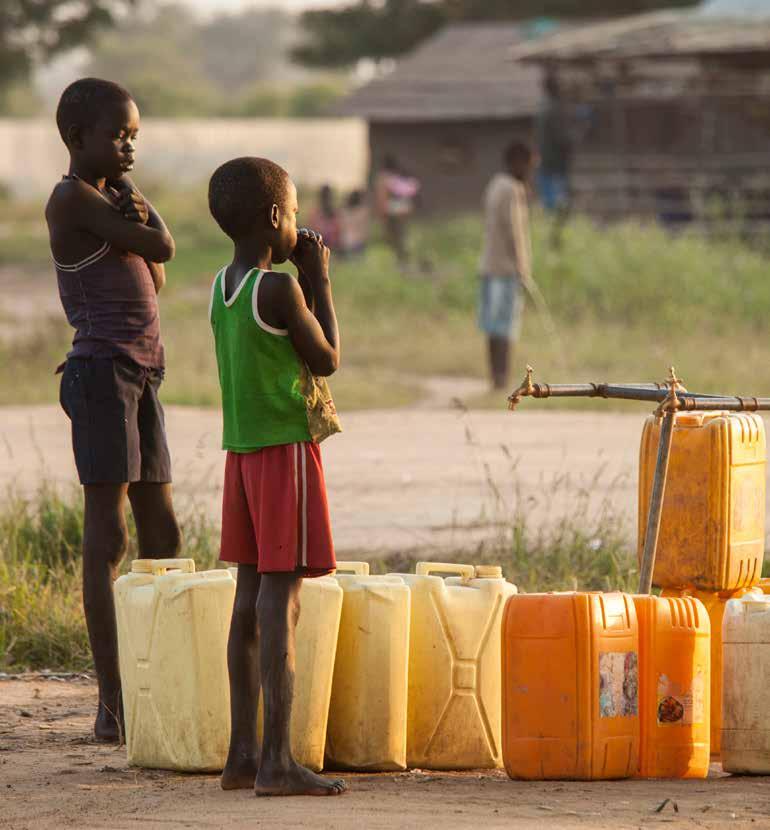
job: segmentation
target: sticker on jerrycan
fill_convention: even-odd
[[[636,652],[604,652],[599,655],[599,704],[600,716],[604,718],[635,716],[638,712],[638,658]]]

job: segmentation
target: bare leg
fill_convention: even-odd
[[[302,580],[298,575],[287,573],[262,575],[257,606],[257,616],[259,631],[259,661],[264,703],[264,733],[260,766],[254,790],[258,796],[312,795],[337,795],[345,791],[345,783],[340,779],[327,779],[298,764],[292,757],[290,742],[290,730],[295,668],[295,631],[299,613],[299,592]]]
[[[491,370],[493,385],[495,389],[500,389],[506,387],[508,380],[508,373],[510,346],[510,342],[507,338],[499,337],[489,337],[489,350]]]
[[[227,660],[230,684],[231,736],[228,756],[221,780],[222,789],[228,790],[254,787],[259,765],[259,748],[257,736],[257,711],[260,687],[259,674],[257,618],[257,600],[259,592],[260,578],[255,565],[239,565],[237,586],[228,642]]]
[[[117,628],[112,583],[117,576],[118,568],[127,548],[128,536],[124,513],[127,484],[91,484],[84,486],[85,502],[83,565],[83,598],[85,615],[98,683],[99,700],[94,732],[97,741],[118,742],[124,731],[117,643]]]
[[[173,558],[179,554],[181,547],[181,533],[174,513],[172,499],[172,487],[170,483],[135,482],[128,486],[128,495],[136,525],[140,556],[144,558]]]
[[[490,335],[487,340],[488,352],[489,375],[492,382],[493,388],[497,388],[496,380],[497,370],[497,362],[496,339]]]

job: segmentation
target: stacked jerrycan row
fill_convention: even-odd
[[[709,761],[709,619],[702,604],[692,598],[672,599],[616,593],[568,593],[516,595],[505,606],[502,631],[503,717],[503,754],[506,770],[513,779],[606,779],[632,777],[706,777]]]
[[[133,765],[191,771],[221,771],[226,760],[230,734],[229,687],[227,667],[227,642],[236,584],[236,569],[196,572],[192,559],[134,560],[131,572],[115,581],[115,593],[120,667],[123,689],[128,761]],[[333,669],[342,602],[342,590],[333,578],[324,577],[304,582],[300,598],[304,608],[297,631],[295,699],[291,741],[297,759],[316,771],[322,768]]]
[[[712,637],[711,708],[711,750],[713,758],[720,756],[723,700],[722,621],[727,601],[740,597],[760,581],[764,554],[766,441],[763,421],[757,414],[705,412],[701,413],[680,413],[676,415],[653,582],[663,589],[663,596],[693,596],[703,603],[710,617]],[[639,486],[639,552],[641,556],[660,431],[659,421],[652,416],[646,422],[641,440]]]
[[[416,573],[369,577],[367,563],[339,563],[337,579],[344,591],[343,614],[335,671],[326,750],[327,766],[346,769],[390,770],[417,767],[436,769],[491,768],[501,766],[500,715],[500,625],[505,600],[517,590],[503,579],[500,567],[417,562]]]
[[[326,766],[353,769],[403,769],[408,765],[442,770],[501,766],[500,713],[500,628],[504,601],[516,591],[496,567],[418,563],[417,573],[369,576],[367,563],[341,563],[338,576],[304,580],[301,591],[302,611],[297,631],[295,695],[291,740],[296,760],[316,770]],[[136,765],[192,771],[221,771],[227,754],[230,729],[226,647],[235,589],[236,569],[195,573],[193,560],[135,560],[131,573],[116,581],[115,592],[129,762]],[[435,573],[451,574],[445,580]]]

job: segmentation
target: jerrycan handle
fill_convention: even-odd
[[[432,562],[427,562],[423,561],[416,564],[415,572],[417,575],[444,574],[448,574],[460,576],[464,581],[468,581],[474,578],[475,574],[475,568],[471,565],[463,564]]]
[[[195,560],[187,558],[167,558],[163,559],[143,559],[133,560],[131,569],[132,573],[150,573],[156,576],[164,575],[169,570],[178,570],[184,573],[195,573]]]
[[[347,573],[352,573],[359,576],[368,576],[370,571],[370,566],[368,562],[360,561],[344,561],[336,563],[336,573],[344,572]]]

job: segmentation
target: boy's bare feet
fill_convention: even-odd
[[[121,710],[117,717],[101,700],[98,705],[97,715],[94,724],[94,734],[95,740],[99,742],[120,744],[124,741],[125,729]]]
[[[228,756],[220,781],[222,790],[249,789],[254,788],[259,766],[259,757],[249,757],[239,754],[234,756],[231,752]]]
[[[255,786],[255,793],[258,797],[273,796],[307,795],[314,796],[333,796],[345,793],[346,787],[344,780],[327,778],[316,774],[293,761],[287,767],[279,764],[272,764],[263,762],[257,775]]]

